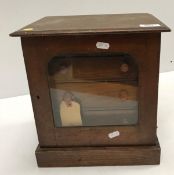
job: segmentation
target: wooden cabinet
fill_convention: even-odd
[[[153,16],[149,14],[124,14],[120,15],[98,15],[55,17],[46,17],[19,30],[11,34],[11,36],[20,36],[29,84],[39,141],[39,145],[36,151],[38,165],[42,167],[49,166],[77,166],[100,165],[124,165],[157,164],[160,162],[160,147],[156,136],[157,120],[157,107],[158,83],[161,32],[169,32],[169,28]]]

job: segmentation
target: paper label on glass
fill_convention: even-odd
[[[70,106],[67,105],[65,101],[62,101],[60,104],[60,114],[61,118],[62,126],[81,126],[82,124],[82,122],[80,110],[80,104],[74,101],[72,101]]]

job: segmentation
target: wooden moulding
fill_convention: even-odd
[[[70,147],[62,148],[64,147],[58,148],[41,148],[38,146],[36,150],[36,154],[37,162],[39,167],[56,167],[79,166],[96,166],[129,165],[152,165],[159,164],[160,162],[160,154],[161,150],[158,141],[157,141],[156,145],[150,146],[126,146],[98,147]]]

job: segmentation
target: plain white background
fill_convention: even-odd
[[[73,167],[65,168],[38,168],[36,162],[34,152],[38,143],[34,121],[30,98],[29,95],[18,97],[9,98],[0,100],[0,168],[0,175],[68,175],[125,175],[174,175],[174,124],[173,120],[174,112],[173,103],[174,95],[173,91],[174,87],[174,71],[169,73],[161,73],[160,77],[159,90],[158,122],[158,128],[157,132],[161,147],[162,151],[161,158],[161,165],[139,166],[128,166],[120,167],[122,166],[101,167],[81,167],[71,168]]]
[[[147,12],[153,14],[160,19],[165,23],[172,29],[174,26],[174,19],[173,21],[174,14],[173,9],[174,5],[174,1],[170,0],[32,0],[28,1],[22,0],[0,0],[0,65],[0,98],[22,95],[28,93],[28,88],[27,81],[23,59],[21,47],[19,38],[10,38],[9,33],[45,16],[58,15],[71,15],[94,14],[123,13],[140,13]],[[166,33],[162,34],[161,64],[161,72],[167,71],[174,70],[174,52],[173,45],[174,32],[170,33]],[[173,63],[170,62],[173,60]]]

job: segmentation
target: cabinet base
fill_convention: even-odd
[[[39,167],[57,167],[78,166],[104,166],[125,165],[152,165],[159,164],[160,162],[160,147],[158,142],[156,145],[150,146],[125,146],[103,147],[88,147],[54,148],[42,148],[38,146],[36,150],[36,154],[37,162]]]

